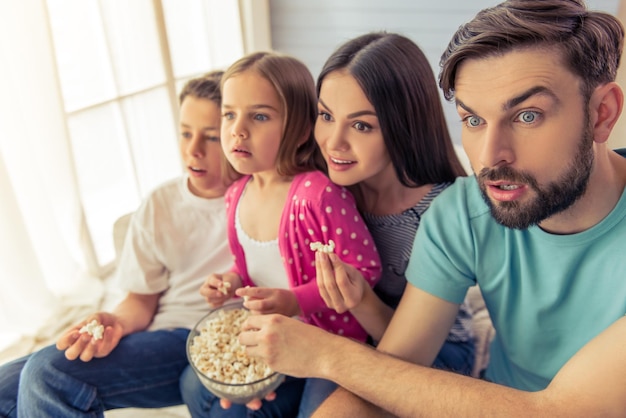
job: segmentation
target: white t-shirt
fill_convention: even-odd
[[[228,245],[226,222],[226,212],[224,198],[206,199],[194,195],[189,191],[187,175],[164,183],[151,193],[132,216],[117,269],[117,281],[121,289],[140,294],[153,294],[162,292],[156,314],[148,330],[179,327],[190,328],[211,308],[199,292],[199,288],[210,273],[225,273],[232,266],[233,261]]]

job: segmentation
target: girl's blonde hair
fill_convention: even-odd
[[[271,83],[280,98],[284,114],[283,131],[276,159],[276,169],[279,174],[285,176],[292,176],[304,172],[316,170],[325,170],[325,163],[313,136],[314,126],[317,115],[317,99],[314,80],[308,68],[300,61],[293,57],[273,52],[256,52],[245,56],[234,63],[227,69],[222,77],[221,83],[222,89],[226,80],[247,71],[254,71]]]

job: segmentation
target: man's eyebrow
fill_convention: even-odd
[[[503,106],[503,110],[508,110],[514,107],[523,102],[529,98],[536,95],[544,95],[550,97],[557,102],[559,102],[558,98],[553,92],[553,91],[544,86],[536,86],[531,88],[525,92],[507,101]]]
[[[510,99],[503,104],[502,109],[505,111],[513,108],[533,96],[538,95],[544,95],[552,98],[555,102],[559,102],[558,98],[551,90],[544,86],[535,86],[515,97]],[[455,101],[456,106],[461,108],[470,113],[476,113],[468,106],[461,101],[457,99]]]
[[[469,113],[471,113],[475,114],[476,112],[468,106],[466,105],[461,101],[457,99],[455,99],[456,108],[457,107],[459,107],[463,109]]]
[[[363,111],[359,111],[348,114],[347,117],[349,119],[355,118],[364,115],[371,115],[377,117],[377,115],[375,111],[369,110],[361,110]],[[318,102],[325,108],[329,110],[331,109],[320,99],[318,99]]]

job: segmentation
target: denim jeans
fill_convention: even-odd
[[[307,378],[302,397],[297,418],[309,418],[313,413],[339,385],[329,380],[314,378]]]
[[[102,417],[105,410],[128,407],[157,408],[182,404],[179,386],[180,375],[188,365],[185,346],[189,329],[165,330],[139,332],[124,337],[119,344],[106,358],[95,358],[88,362],[83,362],[79,359],[72,361],[66,359],[63,351],[57,350],[55,346],[49,346],[27,356],[6,364],[0,367],[0,416],[5,417],[49,418]]]
[[[283,418],[296,417],[305,383],[305,379],[300,379],[287,376],[282,384],[277,388],[275,400],[271,401],[264,400],[261,409],[254,411],[241,404],[234,404],[228,409],[223,409],[219,404],[219,398],[206,389],[190,366],[183,373],[181,380],[181,390],[182,396],[193,418]]]
[[[465,375],[471,375],[475,359],[475,345],[473,340],[465,342],[452,342],[446,341],[437,356],[433,364],[433,368],[442,369]]]

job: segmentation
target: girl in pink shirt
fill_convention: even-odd
[[[280,313],[287,316],[299,316],[302,320],[334,333],[366,342],[367,333],[350,312],[338,313],[328,307],[320,295],[316,280],[315,251],[310,244],[334,245],[334,252],[344,262],[359,270],[370,286],[374,286],[381,274],[380,258],[372,238],[358,211],[353,197],[347,189],[333,184],[323,172],[324,163],[313,136],[317,102],[314,80],[306,66],[295,58],[274,53],[262,52],[251,54],[234,63],[225,73],[222,80],[223,95],[221,137],[224,154],[233,167],[244,176],[233,184],[226,193],[227,217],[230,249],[236,261],[229,272],[210,275],[200,291],[212,306],[219,306],[235,295],[248,298],[244,305],[255,314]]]

